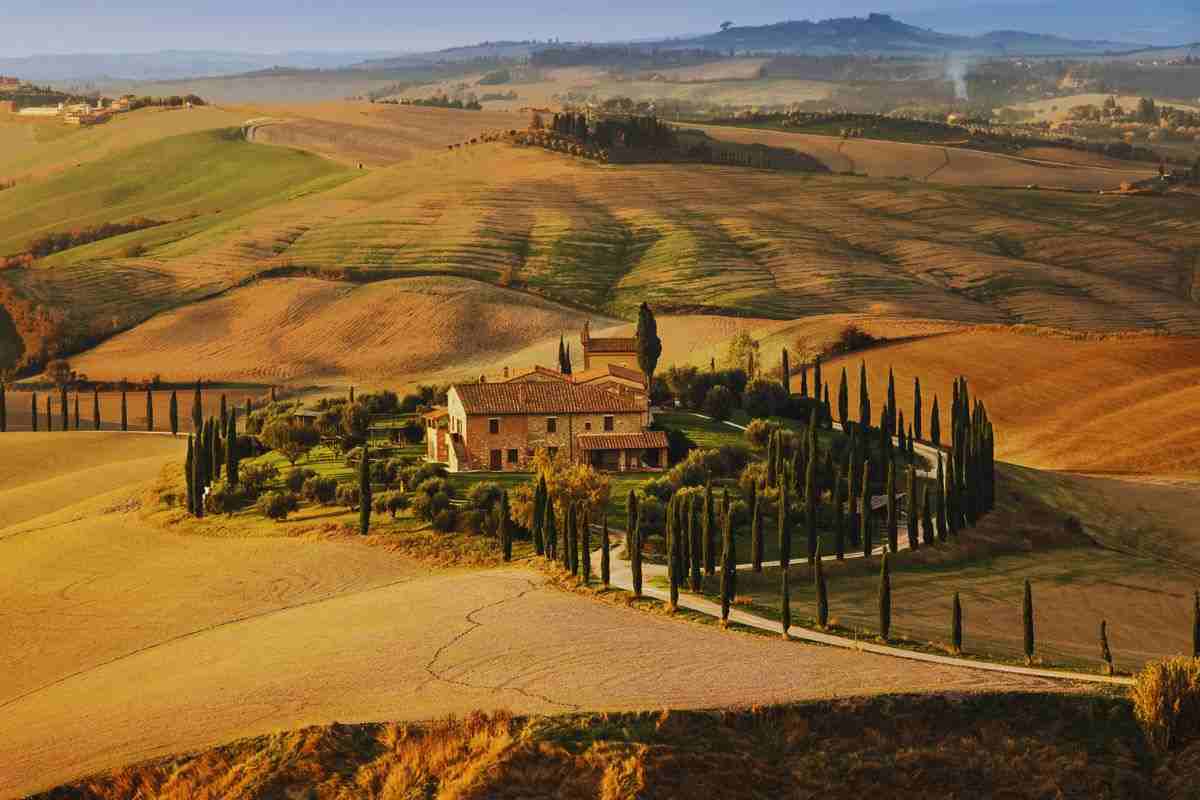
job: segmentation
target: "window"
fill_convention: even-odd
[[[519,453],[517,448],[507,450],[507,464],[517,464],[519,459]]]
[[[492,418],[488,420],[489,428],[489,433],[494,435],[499,433],[500,429],[500,420],[497,418]]]
[[[490,450],[490,469],[494,471],[502,470],[502,450]]]
[[[548,454],[551,459],[556,458],[558,451],[559,447],[548,447]]]
[[[585,422],[585,430],[587,431],[591,431],[592,429],[592,424],[589,420],[588,422]]]
[[[609,432],[613,431],[614,427],[614,416],[605,416],[603,420],[603,427],[604,431]]]
[[[555,433],[557,428],[557,418],[549,417],[546,421],[546,429],[547,433]]]

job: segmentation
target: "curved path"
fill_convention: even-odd
[[[482,571],[436,571],[359,539],[274,538],[226,539],[171,533],[147,526],[125,502],[129,490],[95,497],[0,529],[0,627],[6,638],[0,654],[0,798],[29,793],[96,770],[275,730],[334,721],[426,719],[483,708],[542,713],[579,709],[605,710],[736,705],[877,692],[1060,688],[1062,683],[1033,676],[991,674],[951,665],[907,661],[831,647],[810,647],[683,622],[577,596],[547,585],[541,572],[520,566]],[[63,434],[67,447],[77,447],[76,434]],[[141,480],[157,470],[146,464]]]

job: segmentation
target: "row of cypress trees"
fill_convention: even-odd
[[[237,419],[236,408],[229,409],[222,394],[220,416],[203,419],[201,387],[197,384],[195,390],[191,412],[191,420],[194,433],[189,435],[187,454],[185,462],[185,479],[187,487],[187,507],[189,512],[198,518],[204,517],[204,493],[224,472],[227,483],[234,487],[238,486],[240,455],[237,444]],[[173,391],[171,407],[173,412],[178,408]],[[177,419],[172,418],[172,424],[177,430]]]
[[[34,432],[41,428],[43,419],[47,431],[54,431],[54,419],[51,394],[46,396],[44,414],[39,413],[38,394],[35,390],[30,397],[31,427]],[[59,387],[59,430],[66,431],[72,429],[71,404],[67,387]],[[178,400],[177,391],[171,390],[168,409],[168,422],[173,435],[179,434]],[[145,409],[146,431],[153,431],[155,427],[153,393],[149,387],[145,391]],[[93,430],[101,430],[102,426],[98,387],[92,387],[92,414],[91,425]],[[122,388],[120,392],[120,430],[129,431],[128,392]],[[0,432],[7,432],[7,387],[0,381]],[[75,391],[73,405],[73,428],[78,431],[84,426],[80,411],[80,393]],[[221,394],[221,417],[222,429],[226,426],[227,414],[226,396]],[[198,383],[195,391],[200,394],[200,387]],[[250,406],[247,399],[247,411]]]
[[[591,544],[591,508],[584,504],[571,503],[558,510],[549,493],[545,476],[541,474],[535,487],[533,515],[532,536],[535,552],[552,563],[556,562],[586,585],[592,581]],[[507,491],[501,495],[499,529],[504,561],[511,560],[512,542]],[[611,578],[611,557],[607,518],[604,513],[601,524],[601,559],[600,568],[602,585],[607,589]],[[637,537],[636,525],[627,528],[627,545]],[[640,557],[636,561],[639,568],[634,574],[640,597]],[[561,543],[559,534],[560,514],[562,529]]]

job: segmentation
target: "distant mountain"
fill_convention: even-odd
[[[299,51],[265,54],[235,52],[166,50],[148,53],[77,54],[43,55],[15,58],[0,58],[0,74],[15,75],[27,80],[63,82],[74,81],[86,82],[107,79],[132,80],[169,80],[194,77],[209,77],[253,72],[278,67],[296,69],[335,69],[397,54],[375,51]]]
[[[984,54],[990,53],[1018,55],[1063,54],[1084,54],[1128,50],[1138,46],[1127,42],[1074,40],[1056,36],[1015,31],[995,31],[976,36],[944,33],[904,23],[886,14],[872,13],[867,16],[811,21],[789,21],[760,26],[734,26],[715,33],[671,42],[672,46],[698,46],[721,50],[816,54],[918,54],[951,51]]]

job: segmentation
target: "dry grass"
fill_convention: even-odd
[[[266,280],[159,316],[73,360],[73,366],[96,380],[161,372],[166,379],[186,379],[199,363],[205,366],[207,380],[276,383],[351,381],[369,385],[450,368],[460,376],[497,375],[496,358],[533,342],[557,338],[561,331],[578,332],[587,315],[563,306],[484,283],[452,277],[404,278],[363,285],[307,278]]]
[[[1126,701],[1105,697],[1007,694],[972,696],[897,696],[758,708],[743,711],[580,714],[558,717],[514,717],[506,713],[477,714],[420,725],[390,723],[326,726],[242,740],[214,749],[133,766],[85,779],[37,797],[114,799],[135,796],[174,798],[417,798],[639,798],[718,797],[736,800],[781,796],[851,798],[870,792],[897,797],[956,798],[987,788],[991,797],[1142,798],[1160,796],[1154,768],[1168,766],[1147,753]],[[1180,774],[1159,773],[1178,783]]]
[[[1200,660],[1193,658],[1176,658],[1147,665],[1137,677],[1137,682],[1132,691],[1135,715],[1153,746],[1163,752],[1196,740],[1200,734]]]
[[[1122,181],[1133,181],[1157,175],[1157,165],[1121,164],[1116,168],[1090,161],[1080,164],[1042,164],[1016,157],[959,148],[866,139],[843,139],[829,136],[720,126],[704,128],[714,137],[740,142],[761,142],[770,146],[789,147],[808,153],[836,172],[866,173],[873,177],[888,177],[969,186],[995,186],[1022,187],[1033,184],[1041,187],[1091,191],[1117,188]]]
[[[1094,105],[1100,108],[1111,95],[1100,93],[1083,93],[1015,104],[1011,107],[1019,110],[1034,111],[1037,121],[1057,122],[1067,120],[1071,108],[1082,105]],[[1127,111],[1133,111],[1137,109],[1140,97],[1132,95],[1117,96],[1118,104]],[[1197,110],[1198,106],[1183,104],[1173,101],[1166,101],[1170,105],[1191,110]]]
[[[859,361],[865,360],[875,409],[883,406],[889,366],[895,370],[897,403],[912,420],[914,377],[921,378],[926,436],[934,394],[940,399],[943,436],[948,428],[949,399],[954,376],[966,375],[972,395],[984,399],[997,431],[997,457],[1040,468],[1091,472],[1200,474],[1200,360],[1200,339],[1163,336],[1089,337],[1016,328],[990,326],[886,346],[825,364],[825,375],[836,384],[842,368],[847,368],[853,417],[857,415]],[[768,358],[775,359],[778,351],[773,348]]]

